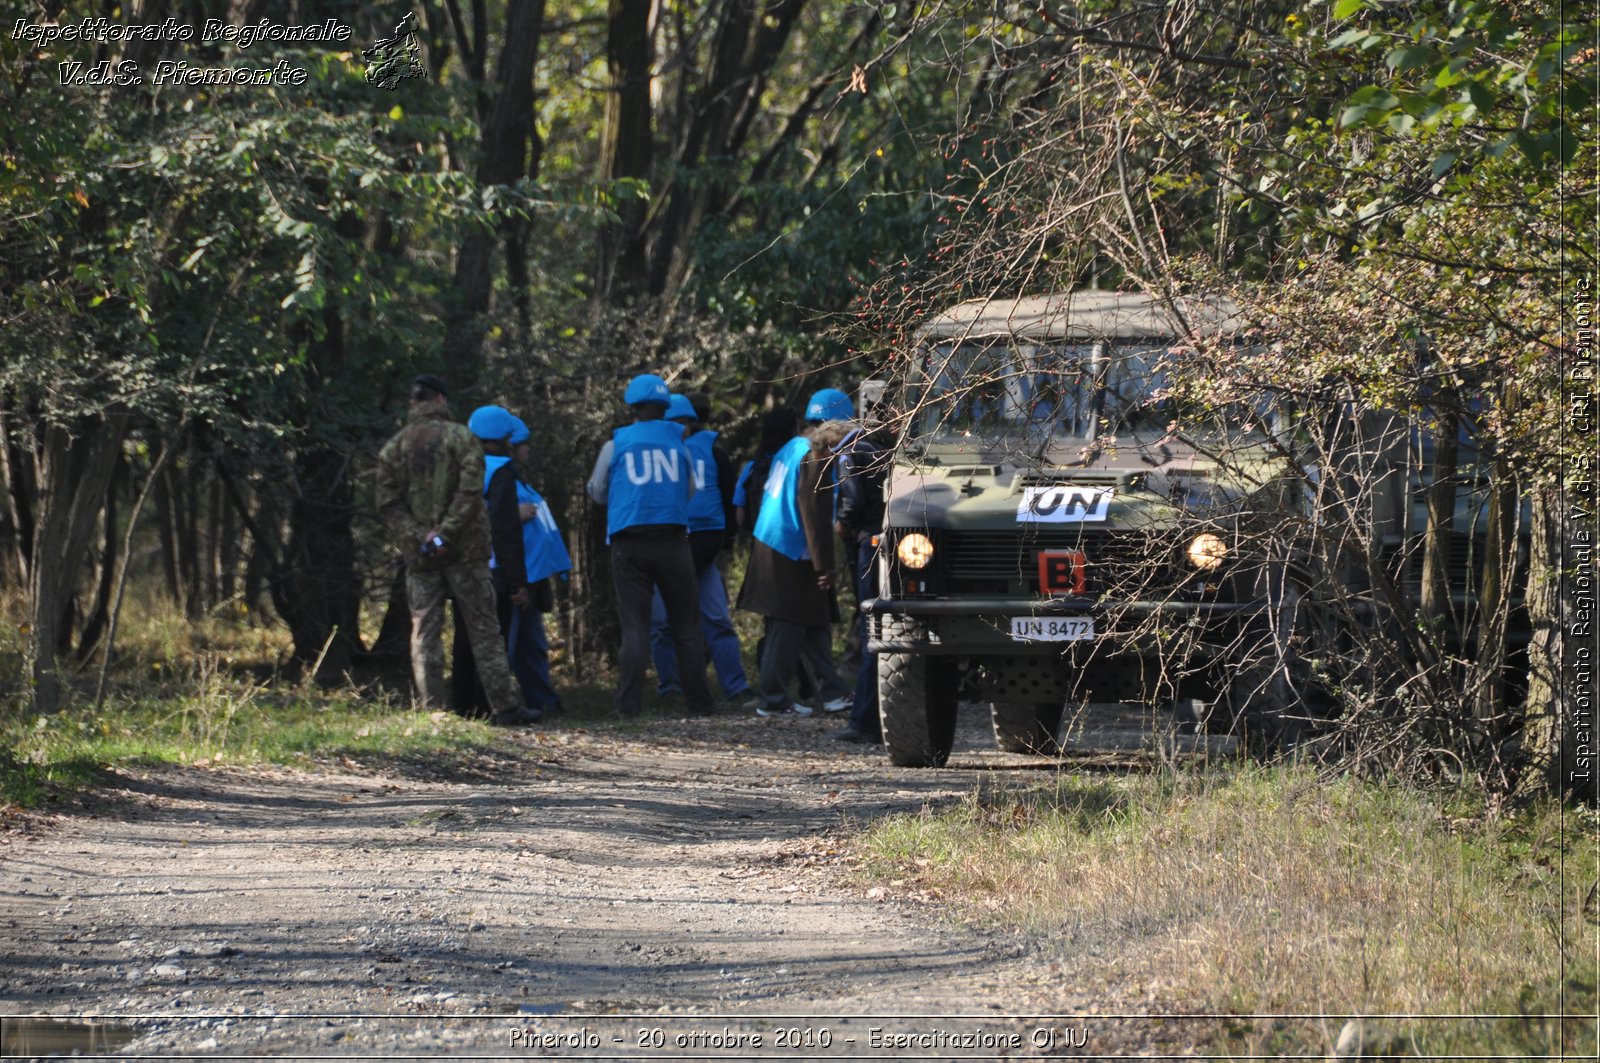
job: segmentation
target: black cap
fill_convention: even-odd
[[[440,396],[448,396],[449,392],[447,385],[439,376],[432,374],[420,374],[414,378],[412,386],[414,394],[418,389],[426,389],[435,393]]]

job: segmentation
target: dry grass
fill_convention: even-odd
[[[1560,996],[1564,957],[1576,967],[1591,966],[1596,927],[1583,899],[1597,876],[1593,816],[1549,807],[1511,817],[1487,817],[1463,798],[1450,799],[1349,779],[1324,784],[1306,770],[1244,767],[1207,775],[1062,778],[1046,789],[981,791],[953,810],[896,819],[875,826],[862,841],[868,867],[954,901],[964,910],[1060,941],[1071,952],[1108,958],[1123,980],[1138,979],[1150,1005],[1251,1015],[1292,1013],[1324,1015],[1516,1011],[1519,991]],[[1262,1027],[1235,1027],[1249,1048],[1283,1050],[1288,1044],[1261,1043]],[[1320,1023],[1301,1024],[1300,1038],[1321,1041]]]

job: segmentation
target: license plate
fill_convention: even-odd
[[[1095,636],[1094,619],[1086,616],[1065,617],[1014,617],[1010,619],[1012,640],[1026,642],[1051,641],[1070,641],[1093,640]]]

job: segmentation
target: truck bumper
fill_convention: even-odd
[[[905,653],[1058,656],[1086,642],[1022,641],[1011,637],[1011,618],[1089,616],[1096,621],[1095,641],[1115,642],[1118,652],[1141,652],[1140,640],[1128,630],[1154,616],[1172,624],[1200,625],[1199,640],[1224,645],[1246,624],[1269,611],[1266,601],[1235,602],[1183,601],[1103,603],[1092,599],[1063,597],[1033,600],[1002,598],[920,599],[869,599],[861,604],[868,617],[868,651],[878,653]],[[1150,652],[1156,652],[1156,640],[1151,639]]]

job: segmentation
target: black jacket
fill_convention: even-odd
[[[884,487],[888,463],[888,453],[858,428],[845,437],[833,450],[838,476],[838,492],[835,518],[847,537],[863,543],[882,531],[884,516]]]
[[[527,586],[527,570],[517,493],[517,470],[514,462],[505,462],[491,475],[485,494],[495,566],[494,579],[497,591],[509,594]]]

